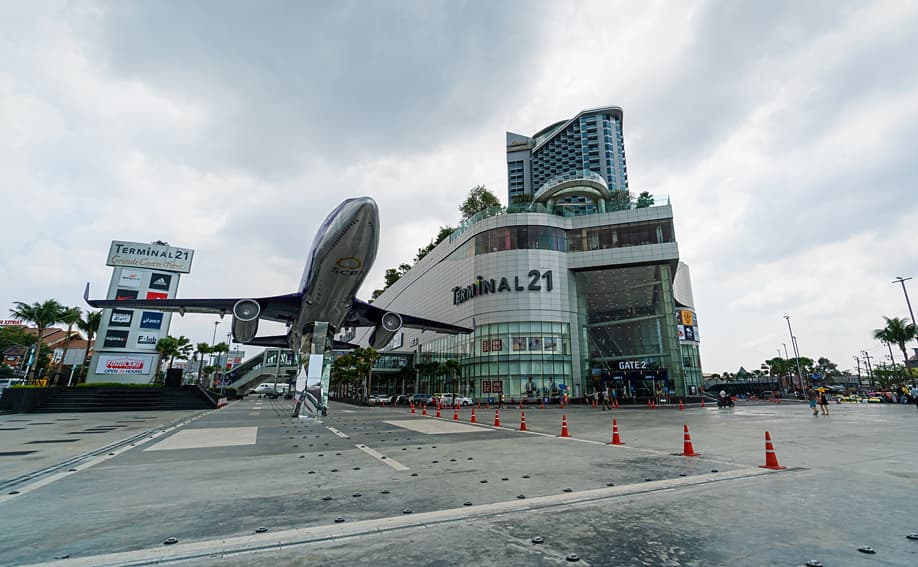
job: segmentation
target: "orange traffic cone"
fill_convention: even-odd
[[[521,412],[521,425],[519,430],[522,431],[527,431],[525,412]]]
[[[544,404],[544,400],[542,399],[540,399],[540,409],[545,409]]]
[[[568,427],[566,419],[566,415],[562,415],[562,428],[561,432],[560,437],[567,437],[571,436],[569,434]]]
[[[495,414],[494,427],[501,427],[500,421],[499,410],[498,408],[496,411],[495,409]]]
[[[458,407],[459,406],[455,406],[454,409],[453,421],[457,421],[459,420]]]
[[[704,408],[705,407],[704,398],[703,396],[701,399],[701,408]]]
[[[523,408],[522,398],[521,400],[520,398],[519,405],[519,409],[522,410]]]
[[[470,423],[477,423],[477,418],[475,413],[475,409],[473,406],[470,421]]]
[[[422,409],[422,416],[427,416],[427,404],[425,404]]]
[[[437,404],[435,417],[440,418],[441,416],[441,408],[439,404]]]
[[[416,414],[415,407],[413,403],[411,403],[410,406],[410,413],[412,414]]]
[[[700,453],[694,453],[693,447],[687,425],[684,425],[684,450],[682,454],[684,456],[700,456]]]
[[[648,398],[647,405],[649,409],[652,408],[652,401],[649,399]]]
[[[620,445],[625,444],[621,440],[619,434],[618,426],[617,425],[617,421],[613,418],[613,424],[612,441],[608,444],[615,445]]]
[[[765,431],[765,442],[766,464],[759,468],[764,468],[777,470],[786,469],[787,467],[779,465],[776,455],[769,432]]]
[[[682,399],[680,399],[679,404],[679,409],[680,411],[684,410],[684,404]]]

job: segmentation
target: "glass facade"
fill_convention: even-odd
[[[672,270],[668,263],[644,266],[620,267],[578,272],[576,276],[581,347],[586,356],[582,359],[585,388],[599,390],[607,387],[616,391],[616,395],[623,399],[664,395],[685,396],[683,364],[675,321],[674,304],[672,296]]]
[[[671,219],[662,219],[664,220],[636,223],[586,228],[567,231],[568,248],[570,252],[575,252],[671,242],[675,241]]]
[[[530,321],[480,325],[472,336],[444,337],[424,346],[420,360],[442,362],[454,357],[461,365],[461,376],[453,377],[429,373],[421,378],[420,389],[429,393],[454,391],[478,399],[496,398],[502,391],[506,399],[529,399],[533,401],[544,398],[555,402],[566,389],[571,388],[572,365],[570,329],[568,323]],[[568,390],[569,395],[575,395],[573,391]]]
[[[482,232],[455,250],[451,255],[451,259],[457,260],[473,256],[508,250],[521,250],[526,249],[549,250],[564,252],[568,251],[567,234],[563,229],[543,226],[508,226]]]

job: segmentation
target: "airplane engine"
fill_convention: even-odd
[[[376,326],[369,339],[370,347],[377,349],[385,347],[402,327],[402,318],[398,313],[388,312],[382,316],[380,325]]]
[[[244,343],[252,339],[256,336],[258,328],[260,311],[260,306],[257,301],[250,299],[242,299],[235,303],[233,310],[232,333],[235,341]]]

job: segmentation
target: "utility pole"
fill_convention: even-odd
[[[895,280],[891,283],[900,283],[904,294],[911,319],[914,327],[918,328],[912,309],[905,284],[905,281],[912,279],[911,277],[905,278],[897,276]],[[918,342],[918,334],[917,332],[915,338]],[[906,359],[905,363],[907,368],[908,363]]]
[[[869,380],[872,388],[874,387],[874,379],[872,371],[871,362],[870,364],[871,355],[865,351],[861,351],[864,357],[866,362],[866,366]]]
[[[862,386],[861,381],[862,383],[861,367],[860,358],[856,355],[853,357],[857,364],[858,385],[859,389]]]
[[[799,352],[796,338],[793,334],[789,315],[784,316],[787,322],[793,349],[795,353],[795,357],[799,380],[801,389],[805,392],[808,390],[804,379],[799,360]]]

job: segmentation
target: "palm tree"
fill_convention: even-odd
[[[159,378],[163,362],[168,356],[169,360],[169,368],[171,368],[175,358],[187,360],[193,349],[194,348],[187,337],[183,336],[177,337],[167,336],[160,339],[157,343],[156,349],[161,355],[156,374],[155,379]]]
[[[198,369],[198,382],[202,383],[204,364],[204,359],[205,355],[212,352],[211,347],[207,342],[201,342],[196,345],[197,352],[200,354],[200,361]]]
[[[76,307],[64,307],[59,318],[59,322],[68,325],[66,339],[61,360],[57,367],[54,379],[57,383],[61,383],[61,375],[66,357],[72,338],[73,326],[81,320],[82,312],[80,308]]]
[[[875,330],[873,334],[875,339],[897,344],[901,350],[906,368],[908,367],[908,358],[906,344],[909,340],[915,338],[917,329],[915,325],[903,318],[891,317],[893,318],[883,316],[886,321],[886,326],[882,329]]]
[[[458,382],[454,389],[452,380],[454,375],[458,377],[461,371],[461,366],[457,359],[450,358],[442,363],[443,370],[447,377],[449,384],[448,390],[458,393],[459,388]]]
[[[47,327],[56,323],[60,320],[64,307],[55,300],[51,299],[41,303],[37,302],[30,305],[23,302],[14,302],[14,308],[10,310],[11,316],[33,323],[37,327],[38,333],[38,339],[36,345],[36,350],[33,363],[29,371],[27,378],[30,382],[34,380],[40,356],[44,332]]]
[[[87,337],[87,347],[84,353],[83,359],[80,366],[80,376],[85,380],[87,360],[92,343],[101,323],[102,317],[102,311],[87,311],[85,319],[81,319],[76,323],[79,329],[86,333]]]
[[[217,369],[217,377],[224,372],[225,368],[225,364],[223,365],[220,364],[220,356],[221,354],[229,352],[230,346],[225,342],[221,342],[214,345],[211,349],[211,353],[217,354],[217,358],[215,365]]]

